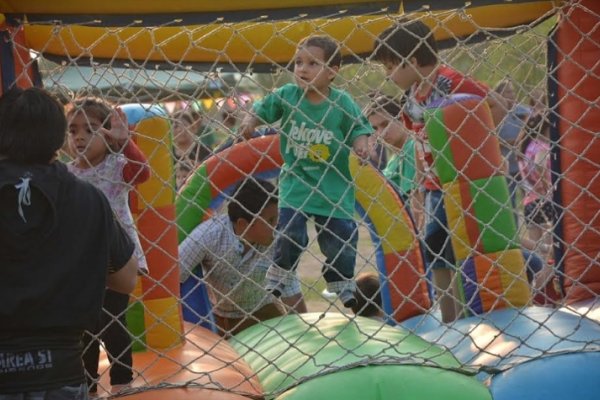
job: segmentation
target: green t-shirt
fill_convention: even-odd
[[[416,173],[415,162],[415,144],[414,139],[410,138],[405,142],[400,152],[394,154],[383,171],[384,176],[397,188],[402,195],[407,195],[416,188],[415,177]]]
[[[279,185],[280,207],[292,208],[317,215],[348,219],[354,216],[354,188],[349,169],[349,157],[353,142],[359,135],[370,135],[372,128],[353,99],[344,91],[331,88],[327,99],[318,104],[311,103],[304,98],[304,91],[296,85],[288,84],[276,90],[254,105],[255,114],[267,123],[281,121],[280,149],[284,161],[281,169]]]

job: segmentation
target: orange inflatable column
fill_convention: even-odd
[[[561,279],[566,302],[570,304],[600,295],[600,135],[600,111],[598,104],[600,89],[600,16],[600,2],[596,0],[581,0],[576,2],[570,2],[563,8],[560,22],[550,41],[549,55],[550,63],[556,62],[556,75],[549,81],[551,106],[558,114],[552,116],[555,123],[552,138],[558,145],[553,150],[555,157],[553,168],[557,189],[555,200],[562,213],[555,230],[555,235],[561,239],[557,259],[563,274]]]
[[[434,158],[435,167],[443,187],[444,201],[451,241],[460,275],[459,294],[463,299],[468,315],[476,315],[498,309],[526,306],[531,296],[526,277],[524,260],[519,246],[506,179],[501,172],[502,160],[497,137],[492,133],[494,126],[489,108],[480,97],[464,94],[455,94],[430,106],[425,113],[426,127]]]
[[[149,107],[138,104],[130,104],[122,107],[128,118],[129,123],[134,126],[136,143],[148,158],[152,177],[146,182],[138,186],[132,199],[132,210],[136,219],[140,240],[148,263],[149,277],[142,277],[134,294],[138,301],[132,305],[128,321],[129,328],[140,342],[150,347],[160,349],[169,348],[181,342],[183,327],[179,294],[178,245],[175,217],[173,174],[171,151],[170,125],[163,110],[157,106]]]

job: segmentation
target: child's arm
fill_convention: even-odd
[[[189,278],[195,268],[205,259],[207,255],[211,254],[211,249],[215,249],[214,240],[218,240],[218,235],[213,232],[209,232],[214,220],[209,220],[202,223],[194,229],[184,241],[180,243],[178,250],[179,254],[180,282],[183,282]]]
[[[506,116],[508,107],[505,99],[500,96],[495,96],[490,93],[487,95],[486,99],[490,108],[491,113],[493,121],[496,127],[499,126]]]
[[[522,147],[524,142],[527,138],[528,134],[529,134],[527,129],[523,128],[522,127],[515,141],[513,146],[514,150],[517,160],[521,160],[524,159],[525,153],[520,151]]]
[[[130,138],[123,148],[123,154],[126,158],[127,162],[123,169],[123,178],[126,183],[133,185],[140,184],[146,181],[150,178],[150,171],[146,157],[136,144]]]
[[[535,155],[534,160],[534,167],[539,177],[540,184],[541,190],[545,193],[550,193],[552,189],[551,176],[551,171],[549,167],[550,163],[550,153],[543,150],[539,150]]]
[[[369,135],[361,135],[356,137],[353,143],[353,149],[356,154],[362,163],[367,163],[369,159],[369,145],[368,141]]]
[[[102,126],[101,131],[105,137],[110,148],[114,152],[120,152],[125,144],[129,141],[130,133],[126,115],[121,109],[117,108],[112,110],[110,117],[110,130]]]
[[[424,192],[418,187],[412,190],[408,200],[413,219],[417,233],[421,232],[424,227]]]
[[[419,153],[415,150],[415,187],[411,193],[410,205],[416,227],[418,232],[421,232],[425,226],[425,213],[424,208],[425,202],[424,198],[426,194],[422,190],[425,175],[423,161]]]
[[[129,128],[126,115],[122,110],[117,108],[111,115],[111,130],[102,128],[112,151],[117,152],[122,152],[125,157],[127,162],[123,169],[123,178],[124,182],[133,185],[142,183],[148,180],[150,176],[150,171],[146,157],[136,144],[131,140]]]
[[[238,129],[238,133],[245,139],[251,139],[252,135],[256,128],[260,125],[260,121],[257,116],[249,112],[245,114],[245,115]]]
[[[343,119],[342,130],[347,133],[346,145],[352,144],[353,149],[362,164],[369,162],[369,136],[373,133],[373,129],[366,116],[363,114],[361,109],[349,94],[345,93],[344,94],[339,101],[338,105],[348,117]]]
[[[284,105],[283,99],[293,95],[297,88],[293,85],[288,84],[267,95],[261,100],[254,104],[253,108],[245,113],[244,117],[237,132],[246,139],[250,139],[256,128],[260,125],[265,123],[269,124],[279,120],[282,118]]]

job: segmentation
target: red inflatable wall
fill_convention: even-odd
[[[557,197],[564,216],[558,223],[557,235],[561,237],[562,269],[564,274],[563,285],[566,303],[570,304],[597,296],[600,292],[600,111],[598,104],[600,96],[600,0],[582,0],[570,3],[562,11],[561,19],[556,32],[556,97],[550,99],[556,105],[559,140],[557,149],[560,171]]]

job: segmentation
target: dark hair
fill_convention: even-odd
[[[538,114],[529,118],[525,126],[524,125],[525,134],[523,139],[520,145],[520,152],[523,156],[530,142],[538,136],[542,134],[547,129],[549,129],[550,125],[548,120],[548,116],[544,114]]]
[[[64,143],[67,124],[63,106],[45,90],[37,88],[22,89],[14,88],[6,92],[0,99],[0,155],[4,156],[11,160],[29,164],[45,164],[51,161],[54,156]]]
[[[273,184],[266,181],[252,178],[248,178],[238,185],[235,189],[231,199],[228,205],[228,215],[231,221],[235,223],[238,219],[242,218],[250,222],[259,215],[267,205],[277,202],[277,191]]]
[[[72,101],[74,97],[74,93],[70,89],[62,85],[56,84],[50,88],[45,89],[53,96],[64,106],[68,105]]]
[[[71,115],[82,112],[89,118],[95,118],[99,120],[104,128],[109,129],[111,128],[111,124],[110,119],[112,111],[112,106],[107,102],[101,99],[94,97],[82,97],[74,100],[67,108],[67,115]]]
[[[376,316],[382,311],[382,301],[379,278],[377,274],[373,272],[366,272],[359,274],[356,278],[356,283],[357,287],[356,294],[356,305],[351,309],[357,316],[371,317]]]
[[[425,66],[434,65],[438,62],[437,47],[437,43],[431,30],[426,24],[419,20],[401,20],[385,30],[379,35],[375,41],[372,54],[372,58],[381,62],[390,62],[402,64],[412,57],[415,57],[419,66]]]
[[[304,39],[299,43],[298,47],[316,47],[322,49],[324,53],[324,58],[328,66],[333,67],[341,67],[341,55],[338,44],[334,40],[328,36],[322,35],[313,35],[315,36],[310,36]]]
[[[399,101],[392,97],[387,95],[373,94],[368,97],[371,97],[371,101],[367,110],[367,116],[380,112],[388,115],[393,118],[398,118],[402,112],[402,108],[406,101],[406,96],[403,94]]]
[[[192,165],[186,162],[181,161],[177,161],[175,165],[176,167],[176,169],[188,172],[191,172],[193,168]]]
[[[514,90],[514,85],[512,81],[508,78],[505,78],[498,83],[494,89],[495,92],[498,93],[502,94],[506,89],[509,85],[513,87]]]
[[[185,109],[179,110],[173,114],[173,118],[176,120],[185,120],[188,124],[192,124],[198,120],[201,119],[202,115],[200,112],[191,108],[187,108],[189,109]]]

